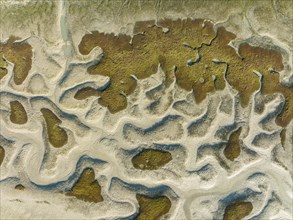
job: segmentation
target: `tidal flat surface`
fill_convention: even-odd
[[[292,31],[293,23],[293,3],[289,0],[255,1],[191,1],[127,1],[123,0],[93,1],[62,0],[58,1],[1,0],[0,5],[0,197],[0,219],[175,219],[201,220],[210,219],[291,219],[293,214],[292,190],[293,88],[292,56],[293,46]]]

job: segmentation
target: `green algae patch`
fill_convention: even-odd
[[[133,166],[137,169],[146,170],[154,170],[158,169],[166,164],[172,160],[172,154],[166,151],[149,149],[145,149],[139,153],[132,158],[132,162]]]
[[[0,167],[4,159],[5,155],[5,151],[3,147],[1,145],[0,148]]]
[[[11,102],[10,103],[11,112],[10,117],[11,122],[15,123],[16,124],[25,124],[27,122],[28,118],[27,119],[27,114],[23,106],[20,102],[16,101],[13,101]]]
[[[101,93],[97,90],[90,87],[85,87],[87,88],[83,88],[77,91],[74,97],[75,99],[79,100],[83,100],[88,98],[92,96],[99,96],[100,94]]]
[[[251,202],[248,202],[238,201],[236,202],[231,204],[226,207],[223,220],[240,220],[244,218],[246,216],[250,214],[253,209],[253,206]]]
[[[136,218],[136,220],[157,220],[164,215],[169,212],[170,209],[172,204],[169,198],[165,196],[154,197],[154,198],[143,195],[138,194],[137,193],[136,198],[139,204],[139,214]]]
[[[67,133],[66,132],[63,128],[59,126],[62,122],[51,110],[44,108],[42,108],[41,111],[45,120],[47,126],[47,130],[48,136],[49,141],[54,147],[59,148],[63,146],[67,143],[68,139]]]
[[[13,71],[14,73],[13,78],[16,85],[19,85],[23,83],[23,82],[26,78],[31,68],[32,64],[32,49],[31,45],[25,42],[18,42],[16,41],[21,39],[12,35],[8,40],[7,43],[2,44],[1,42],[0,45],[0,51],[1,57],[3,57],[14,64],[14,68]],[[0,74],[1,75],[2,75],[6,72],[1,71],[4,72]]]
[[[0,27],[4,30],[8,30],[13,33],[14,30],[22,30],[23,35],[28,36],[31,34],[37,35],[47,42],[53,44],[57,37],[52,36],[52,32],[56,31],[57,26],[58,22],[58,5],[59,1],[21,1],[20,0],[21,4],[15,4],[11,5],[11,1],[7,1],[8,4],[3,3],[3,0],[0,0]],[[47,25],[41,25],[45,23]]]
[[[22,184],[19,184],[15,186],[15,189],[23,191],[25,188]]]
[[[98,182],[95,178],[95,174],[93,169],[91,168],[86,168],[82,173],[79,179],[73,187],[70,192],[66,193],[66,195],[75,197],[78,199],[88,202],[92,202],[96,203],[104,201],[103,200],[103,198],[101,194],[101,187]]]
[[[232,133],[229,138],[228,143],[224,150],[224,154],[226,158],[232,161],[234,161],[240,154],[241,149],[239,137],[241,133],[242,129],[241,127],[236,130],[237,131],[232,132]]]

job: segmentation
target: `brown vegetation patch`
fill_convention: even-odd
[[[15,189],[20,190],[21,190],[21,191],[25,189],[25,187],[21,184],[19,184],[15,186]]]
[[[230,160],[233,161],[240,155],[240,151],[241,149],[239,137],[241,133],[242,129],[241,127],[240,127],[230,135],[227,146],[225,147],[224,152],[225,157]]]
[[[32,48],[29,43],[23,42],[17,42],[15,41],[20,40],[20,38],[13,36],[11,36],[5,44],[0,43],[0,52],[1,58],[3,55],[6,59],[14,64],[14,80],[15,84],[20,85],[25,80],[32,65]],[[0,75],[2,79],[4,72],[6,75],[5,70],[1,70],[1,74]]]
[[[228,43],[236,38],[237,36],[227,31],[221,26],[217,31],[217,36],[213,41],[211,45],[203,45],[203,47],[199,49],[199,52],[202,56],[202,60],[207,60],[210,62],[214,59],[227,63],[228,63],[229,67],[226,74],[227,76],[227,81],[239,92],[241,104],[244,108],[247,106],[253,93],[254,92],[259,89],[259,78],[253,71],[257,71],[263,75],[262,88],[263,95],[277,93],[282,93],[285,97],[287,99],[292,96],[292,88],[284,86],[279,83],[279,75],[275,72],[283,70],[282,56],[279,52],[275,50],[252,46],[247,43],[244,43],[239,46],[239,57],[233,48],[228,45]],[[286,114],[284,121],[288,122],[293,118]],[[292,103],[287,103],[292,109]]]
[[[8,70],[6,68],[0,67],[0,80],[6,76],[8,72]]]
[[[171,153],[165,151],[159,150],[149,149],[145,149],[139,153],[132,158],[132,162],[133,166],[137,169],[146,170],[155,170],[163,166],[172,160],[172,156]]]
[[[101,194],[101,187],[98,182],[95,178],[95,173],[93,169],[91,168],[86,168],[82,173],[79,179],[75,185],[73,187],[70,192],[69,191],[66,195],[75,197],[78,199],[84,200],[84,201],[97,203],[103,201],[103,198]]]
[[[5,155],[5,151],[3,147],[1,145],[0,148],[0,167],[4,159]]]
[[[28,118],[27,119],[27,114],[23,106],[20,102],[16,101],[13,101],[11,102],[10,103],[11,112],[10,117],[11,122],[15,123],[16,124],[25,124],[27,122]]]
[[[270,95],[276,93],[282,94],[285,98],[285,105],[282,111],[278,116],[276,120],[276,123],[284,128],[292,120],[293,114],[293,88],[282,85],[279,81],[279,75],[277,72],[283,70],[282,56],[279,52],[272,50],[262,48],[258,47],[253,47],[248,44],[242,44],[239,49],[239,54],[244,57],[246,70],[251,72],[254,69],[261,73],[263,75],[262,84],[262,95]],[[240,72],[239,77],[240,82],[245,82],[249,88],[252,87],[251,82],[247,81],[243,81],[245,76],[242,75],[246,72]],[[254,82],[253,82],[255,84],[259,84]],[[243,83],[238,83],[239,85]]]
[[[97,90],[90,87],[85,87],[87,88],[83,88],[78,91],[77,92],[74,97],[74,98],[78,100],[82,100],[92,96],[99,96],[100,94],[101,93]]]
[[[121,34],[117,36],[113,34],[106,34],[97,32],[93,32],[85,35],[79,45],[79,49],[82,54],[87,54],[96,46],[103,47],[104,55],[100,63],[89,68],[88,71],[91,74],[97,74],[109,76],[111,79],[110,87],[101,93],[101,104],[108,107],[112,113],[122,110],[127,107],[126,99],[123,94],[128,95],[132,93],[136,86],[136,81],[130,76],[133,75],[140,79],[146,78],[152,74],[156,73],[159,63],[167,75],[173,72],[176,65],[178,72],[184,73],[188,72],[191,75],[196,75],[190,66],[186,65],[189,59],[196,60],[197,56],[197,52],[189,47],[184,45],[188,44],[193,47],[199,46],[204,42],[208,42],[215,36],[211,23],[200,20],[194,20],[189,19],[173,21],[169,20],[162,21],[159,25],[166,26],[170,26],[170,29],[164,33],[162,29],[154,25],[154,21],[138,22],[135,24],[134,31],[136,33],[144,32],[144,34],[135,35],[130,45],[130,36]],[[198,77],[193,77],[197,81]],[[206,25],[203,27],[203,22]]]
[[[253,209],[253,206],[251,202],[248,202],[238,201],[236,202],[231,204],[226,207],[223,220],[240,220],[246,216],[250,214]]]
[[[233,47],[228,46],[230,41],[235,39],[236,35],[227,31],[222,27],[218,28],[217,32],[213,31],[213,23],[199,19],[194,20],[187,19],[175,21],[167,20],[159,21],[158,24],[166,29],[154,25],[154,21],[148,21],[136,22],[134,29],[135,35],[132,40],[132,44],[129,44],[131,37],[123,34],[118,35],[101,33],[96,31],[83,37],[79,45],[79,49],[82,54],[87,54],[96,46],[101,46],[104,52],[101,62],[88,68],[88,73],[110,76],[111,80],[110,86],[101,93],[100,103],[108,107],[112,114],[127,107],[125,96],[131,94],[137,85],[131,74],[140,79],[145,78],[156,72],[159,63],[168,77],[175,71],[176,81],[184,89],[194,91],[196,103],[199,103],[205,99],[207,94],[225,88],[224,72],[226,74],[228,82],[239,92],[240,100],[243,107],[247,106],[253,93],[259,88],[259,78],[253,71],[259,71],[263,76],[263,94],[281,93],[285,96],[286,102],[284,109],[277,119],[277,123],[284,127],[292,120],[293,96],[292,88],[280,85],[278,72],[283,70],[282,56],[277,50],[254,47],[245,42],[239,46],[239,56]]]
[[[284,148],[285,147],[286,135],[286,129],[283,129],[280,134],[281,142],[282,147]]]
[[[59,126],[62,122],[51,110],[44,108],[42,108],[41,111],[46,122],[49,141],[54,147],[58,148],[63,146],[67,143],[68,137],[66,132],[63,128]]]
[[[140,206],[139,210],[139,214],[136,218],[136,220],[157,220],[162,216],[169,212],[170,209],[172,204],[169,198],[165,196],[161,196],[153,198],[143,195],[136,194],[136,198]]]

